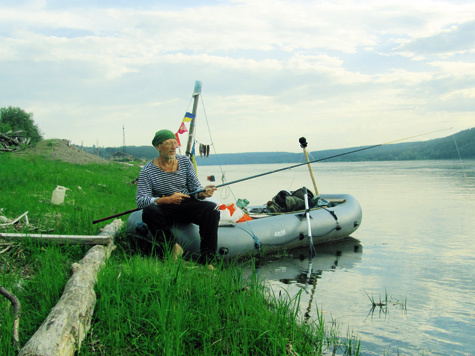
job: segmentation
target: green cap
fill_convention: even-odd
[[[155,147],[166,140],[171,139],[176,139],[176,138],[175,134],[172,131],[164,129],[163,130],[157,131],[152,141],[152,145]]]

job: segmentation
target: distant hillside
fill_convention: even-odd
[[[58,160],[81,165],[84,164],[109,164],[109,161],[101,157],[82,151],[73,145],[70,145],[69,141],[64,139],[47,139],[30,146],[24,151],[17,152],[16,155],[32,154],[36,156],[40,156],[46,159]]]
[[[366,146],[310,152],[311,160],[323,159],[327,161],[379,161],[402,160],[420,160],[459,159],[459,152],[462,159],[475,159],[475,127],[443,138],[424,141],[384,145],[369,149],[365,149],[372,146]],[[197,157],[197,164],[202,165],[256,164],[279,163],[298,163],[302,161],[302,153],[274,152],[247,152],[241,153],[211,155],[207,158]],[[150,146],[126,146],[126,153],[135,157],[149,160],[157,156],[156,148]],[[99,152],[101,157],[107,158],[118,151],[124,151],[122,147],[100,148]],[[85,147],[84,151],[97,154],[97,147]],[[352,152],[360,150],[360,152]]]

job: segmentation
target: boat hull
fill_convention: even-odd
[[[281,250],[288,250],[309,245],[308,226],[306,214],[302,212],[297,212],[257,218],[250,221],[218,227],[218,244],[217,255],[223,258],[251,256],[259,252],[275,252]],[[356,231],[362,220],[362,210],[357,200],[349,194],[328,194],[320,197],[333,203],[331,207],[314,209],[309,212],[313,244],[319,244],[341,240]],[[193,223],[174,226],[172,230],[177,242],[182,246],[187,254],[198,254],[200,244],[199,227]],[[142,224],[141,210],[131,214],[127,222],[127,233],[137,234],[136,227]],[[248,208],[251,214],[255,208]]]

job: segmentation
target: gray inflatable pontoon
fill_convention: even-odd
[[[248,215],[252,216],[252,220],[218,227],[218,256],[225,258],[240,256],[245,257],[261,252],[275,252],[281,250],[288,250],[309,245],[307,219],[304,211],[272,215],[266,214],[264,206],[247,207]],[[324,194],[320,197],[330,202],[329,206],[311,209],[309,213],[311,225],[312,237],[314,245],[340,240],[349,236],[358,228],[362,220],[362,211],[358,202],[353,196],[346,194]],[[187,254],[198,254],[200,245],[199,228],[196,224],[177,225],[172,230],[177,241]],[[144,229],[145,225],[142,221],[142,209],[131,214],[127,222],[127,232],[132,235],[142,234],[149,229]]]

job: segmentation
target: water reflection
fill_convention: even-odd
[[[277,281],[287,285],[295,283],[304,285],[313,284],[312,278],[322,278],[322,272],[338,269],[352,269],[362,258],[363,248],[359,240],[351,237],[346,238],[346,239],[330,244],[316,246],[316,255],[311,259],[309,259],[309,248],[303,248],[292,250],[288,255],[261,260],[256,265],[256,273],[262,280]]]
[[[325,273],[331,273],[337,270],[344,270],[354,268],[362,259],[363,248],[359,240],[351,237],[346,238],[346,239],[330,244],[316,246],[316,253],[313,258],[309,258],[310,252],[310,248],[302,248],[293,250],[284,256],[264,259],[256,262],[255,268],[254,272],[260,280],[264,281],[273,293],[281,298],[293,298],[299,295],[300,301],[299,307],[302,315],[305,321],[317,318],[315,294],[317,287],[318,280],[324,277]],[[251,271],[245,271],[245,275],[253,272]]]
[[[472,355],[475,330],[475,301],[474,297],[475,246],[472,242],[475,229],[475,160],[465,160],[463,170],[459,161],[360,162],[345,163],[341,162],[317,164],[319,191],[324,192],[347,192],[356,197],[362,206],[364,217],[362,225],[354,234],[364,245],[364,259],[361,251],[353,252],[353,243],[346,241],[340,249],[335,245],[317,247],[317,257],[313,259],[309,279],[308,250],[270,261],[262,261],[258,270],[259,277],[274,286],[272,290],[293,296],[300,292],[303,317],[309,304],[314,310],[318,307],[325,322],[340,325],[342,329],[352,330],[362,339],[361,350],[363,355]],[[248,199],[252,205],[262,204],[281,189],[292,190],[309,185],[306,167],[264,177],[254,184],[237,184],[232,187],[236,197]],[[228,181],[282,167],[282,165],[243,165],[233,166]],[[372,297],[376,308],[368,316],[373,304]],[[230,203],[235,201],[229,194]],[[313,292],[314,281],[318,284]]]

